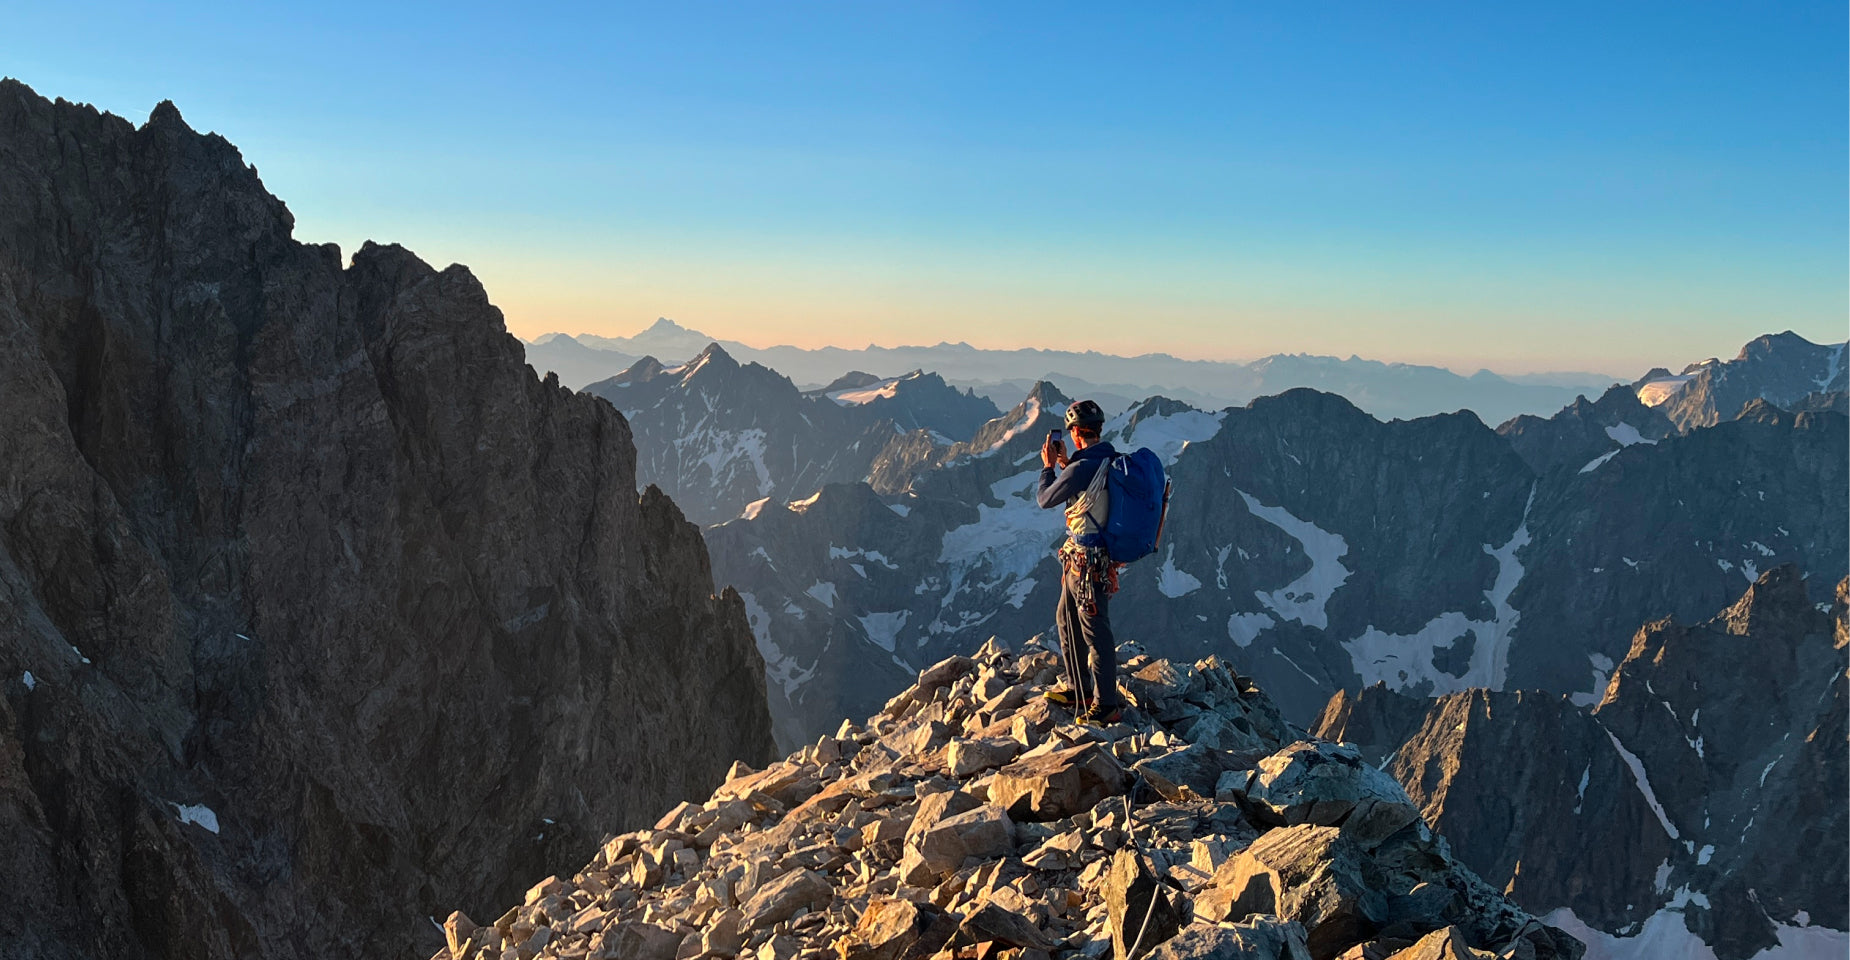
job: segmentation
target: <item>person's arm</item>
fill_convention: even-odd
[[[1082,460],[1070,463],[1057,475],[1052,467],[1043,467],[1037,497],[1038,506],[1045,509],[1063,505],[1088,487],[1091,480],[1091,474],[1084,470],[1085,465],[1095,462]],[[1083,479],[1078,475],[1086,473]]]

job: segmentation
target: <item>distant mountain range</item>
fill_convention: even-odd
[[[829,483],[861,481],[888,444],[915,431],[949,444],[949,435],[968,435],[1000,412],[989,400],[948,386],[939,376],[918,371],[887,379],[854,372],[817,391],[801,392],[787,377],[756,363],[739,364],[719,344],[710,344],[690,361],[668,368],[646,357],[621,374],[585,387],[585,392],[606,399],[629,419],[638,452],[637,485],[654,484],[672,496],[689,518],[704,525],[734,518],[753,501],[798,499]]]
[[[1163,395],[1204,408],[1221,408],[1302,386],[1341,394],[1362,409],[1382,419],[1409,418],[1469,408],[1490,424],[1523,413],[1549,413],[1572,401],[1581,392],[1598,392],[1623,378],[1590,372],[1504,377],[1484,370],[1465,377],[1440,367],[1307,355],[1275,355],[1248,363],[1186,360],[1158,353],[1126,358],[1090,351],[980,349],[965,343],[918,346],[808,349],[786,346],[759,348],[720,339],[719,345],[739,362],[754,362],[778,371],[802,387],[817,388],[852,370],[887,377],[913,370],[933,371],[955,386],[971,388],[1002,406],[1011,405],[1036,380],[1050,380],[1075,393],[1097,398],[1115,411],[1152,395]],[[647,355],[669,366],[695,358],[715,339],[662,318],[634,337],[546,334],[527,344],[528,359],[538,372],[557,371],[563,384],[576,388],[616,375]]]

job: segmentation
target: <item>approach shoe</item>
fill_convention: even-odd
[[[1072,689],[1064,685],[1059,685],[1045,691],[1042,695],[1046,701],[1063,706],[1072,706],[1075,702],[1075,696]]]
[[[1092,726],[1108,726],[1120,722],[1123,716],[1123,709],[1120,705],[1107,708],[1095,704],[1075,718],[1079,723]]]

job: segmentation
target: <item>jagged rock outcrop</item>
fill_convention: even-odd
[[[625,414],[636,433],[639,455],[637,483],[658,485],[676,499],[690,518],[704,525],[737,518],[755,502],[801,500],[828,483],[859,482],[869,477],[877,458],[893,439],[910,431],[964,435],[997,413],[990,402],[946,385],[936,374],[919,373],[879,381],[862,375],[805,395],[784,375],[756,363],[741,364],[716,342],[688,362],[669,367],[648,356],[616,376],[590,384],[584,391],[609,401]]]
[[[1030,641],[1017,656],[993,639],[974,655],[953,657],[930,667],[863,726],[851,723],[761,771],[742,766],[702,804],[681,803],[648,829],[611,837],[581,871],[534,885],[523,902],[484,926],[457,912],[444,923],[452,940],[432,960],[699,958],[894,960],[937,956],[1029,960],[1126,956],[1321,960],[1361,957],[1491,956],[1578,960],[1583,945],[1510,903],[1449,855],[1446,843],[1419,821],[1405,792],[1343,745],[1302,742],[1262,691],[1212,657],[1188,666],[1137,654],[1124,663],[1134,706],[1114,727],[1084,727],[1040,695],[1058,676],[1058,656]],[[1218,771],[1209,793],[1163,793],[1137,771],[1184,753],[1207,758]],[[1208,715],[1257,732],[1253,751],[1221,750],[1185,739]],[[958,759],[981,743],[1012,744],[965,766]]]
[[[707,794],[734,757],[762,763],[771,752],[761,670],[737,596],[715,597],[700,533],[659,490],[637,495],[629,427],[608,405],[534,376],[478,281],[459,265],[436,271],[399,247],[366,245],[344,269],[337,249],[293,241],[291,215],[224,138],[196,133],[164,102],[143,126],[0,82],[0,485],[0,954],[16,958],[307,958],[428,952],[439,936],[424,916],[462,903],[480,911],[589,851],[609,824],[632,824],[667,798]]]
[[[1403,696],[1377,688],[1333,699],[1315,732],[1381,744],[1391,757],[1387,766],[1461,860],[1537,914],[1564,908],[1594,929],[1625,939],[1656,929],[1654,943],[1703,940],[1724,960],[1747,958],[1800,928],[1850,929],[1846,813],[1846,647],[1850,645],[1849,581],[1840,581],[1829,616],[1814,604],[1796,567],[1770,569],[1720,615],[1690,627],[1665,619],[1640,628],[1597,705],[1588,710],[1546,693],[1471,691],[1440,698],[1409,729]]]

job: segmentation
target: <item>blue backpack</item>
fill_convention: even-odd
[[[1160,539],[1169,497],[1169,487],[1160,458],[1147,448],[1141,448],[1130,454],[1113,456],[1106,464],[1109,511],[1102,535],[1106,552],[1114,563],[1129,563],[1153,553]]]

